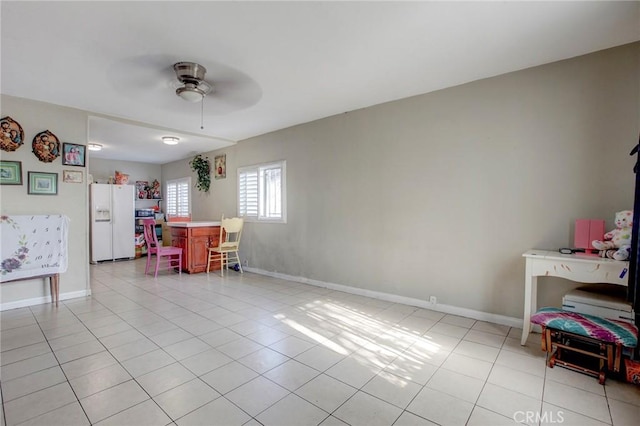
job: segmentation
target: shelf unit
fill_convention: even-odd
[[[160,206],[162,199],[144,198],[135,198],[135,210],[147,209],[151,209],[156,206]],[[143,234],[142,219],[155,218],[155,216],[139,216],[135,215],[134,218],[136,240],[136,249],[138,249],[137,241],[139,241],[139,236]],[[162,223],[156,223],[155,229],[158,240],[161,244],[162,238]],[[140,249],[140,256],[146,255],[146,245]],[[138,250],[136,250],[136,257],[138,257]],[[143,236],[141,240],[145,240]]]

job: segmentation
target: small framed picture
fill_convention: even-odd
[[[62,164],[67,165],[85,167],[85,153],[86,148],[84,145],[80,145],[71,143],[63,143],[63,149]]]
[[[226,155],[218,155],[220,156],[215,156],[214,162],[215,166],[215,179],[222,179],[226,178]]]
[[[67,170],[63,170],[63,182],[68,183],[82,183],[83,181],[83,173],[80,171]]]
[[[34,172],[28,171],[28,194],[37,195],[57,195],[57,187],[58,173]]]
[[[0,161],[0,185],[22,185],[22,167],[20,161]]]

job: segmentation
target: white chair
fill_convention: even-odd
[[[226,219],[223,217],[221,221],[220,242],[217,247],[210,247],[208,250],[207,273],[209,273],[212,261],[220,260],[221,277],[223,276],[225,267],[228,269],[230,262],[235,261],[239,266],[240,273],[243,273],[242,267],[238,252],[243,226],[243,218],[230,218]]]

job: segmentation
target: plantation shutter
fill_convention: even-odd
[[[182,179],[169,180],[167,183],[166,197],[167,207],[167,214],[170,216],[186,217],[190,216],[190,178],[180,178]]]
[[[251,169],[244,169],[239,172],[238,182],[239,182],[238,212],[240,217],[249,217],[258,218],[258,195],[259,181],[258,183],[259,171],[258,167]]]

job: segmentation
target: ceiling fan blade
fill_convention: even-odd
[[[129,57],[117,62],[107,70],[107,78],[111,85],[118,91],[128,93],[139,92],[157,88],[161,90],[162,87],[166,87],[168,82],[176,80],[175,74],[172,67],[172,57],[167,55],[143,55],[139,56]]]

